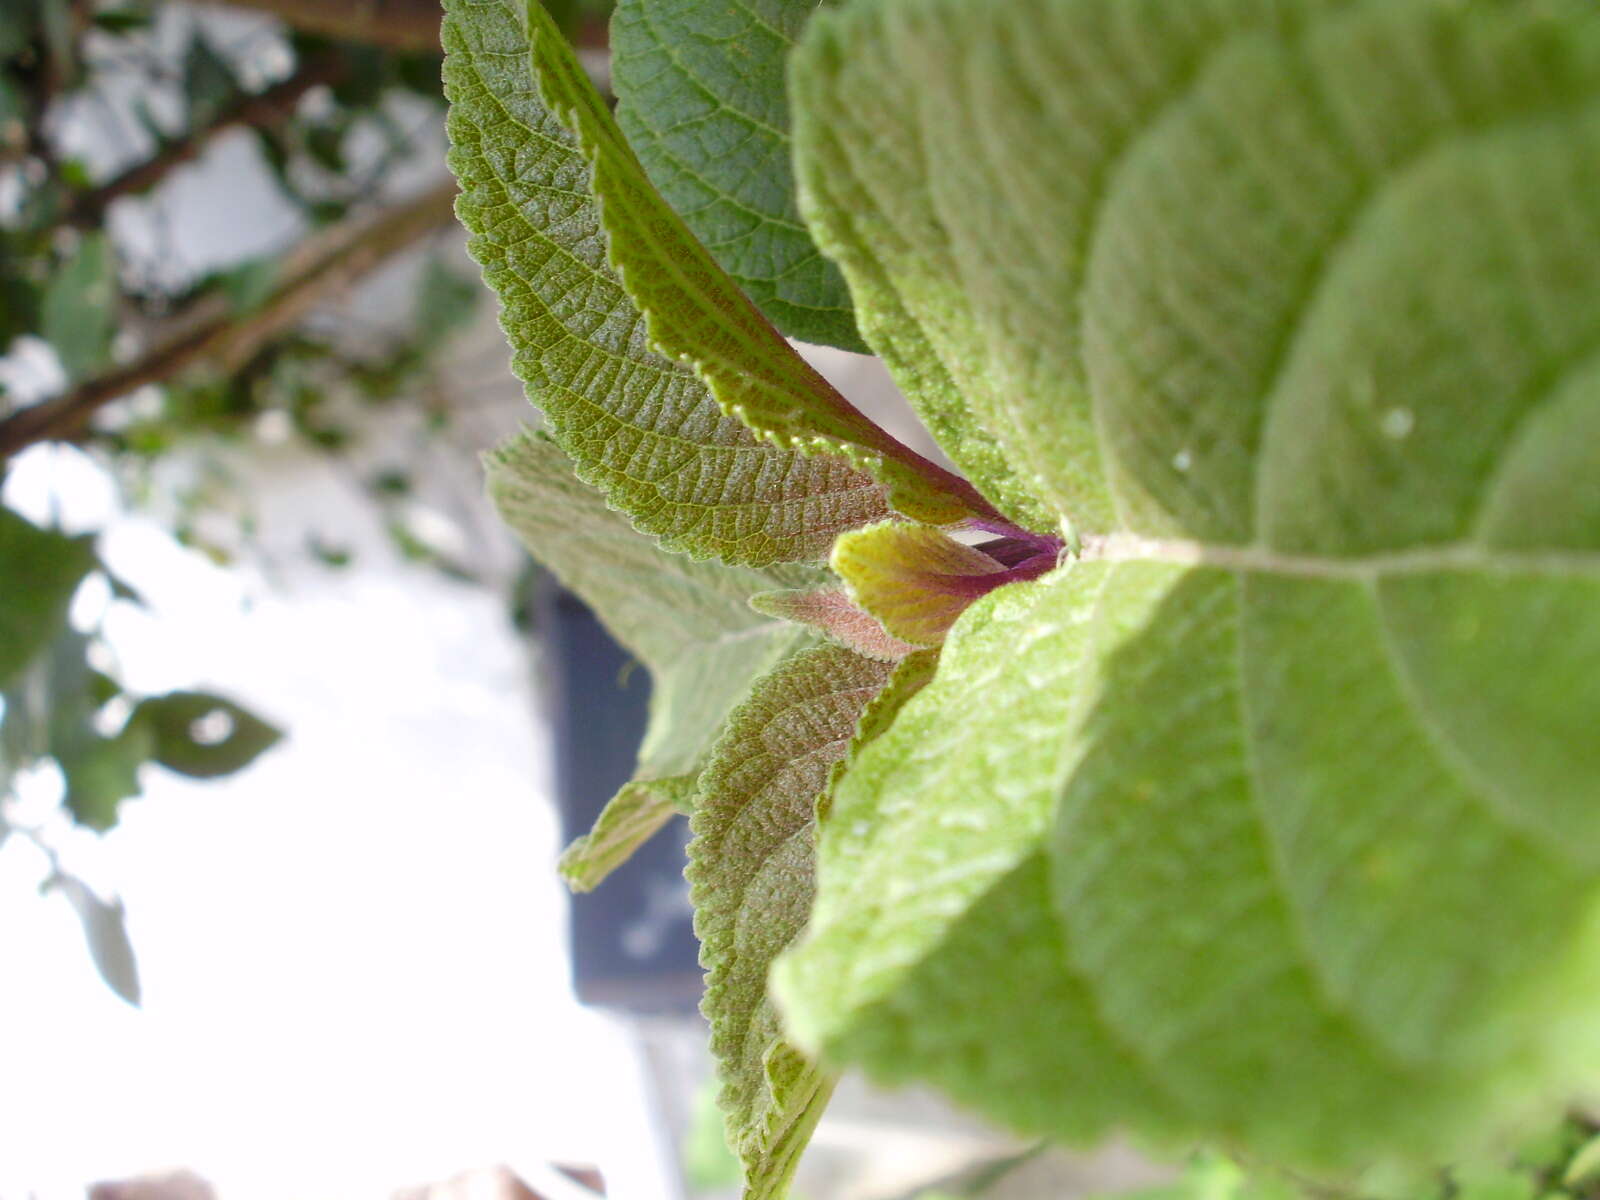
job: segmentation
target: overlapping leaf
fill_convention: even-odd
[[[712,1028],[712,1046],[724,1084],[720,1102],[728,1122],[729,1140],[744,1166],[747,1198],[781,1196],[832,1089],[833,1079],[786,1042],[766,985],[769,965],[805,925],[813,896],[814,811],[828,784],[832,767],[844,757],[863,715],[897,669],[838,646],[820,646],[798,653],[761,681],[733,715],[705,773],[692,822],[689,877],[708,980],[704,1009]],[[889,697],[897,705],[925,677],[918,663],[907,669],[911,683],[890,688]]]
[[[801,339],[863,352],[847,288],[836,266],[821,256],[798,215],[791,168],[784,66],[788,52],[818,6],[815,0],[743,0],[735,4],[708,4],[698,0],[620,0],[611,25],[612,75],[619,123],[656,187],[710,252],[780,331]]]
[[[538,435],[522,435],[489,457],[489,490],[501,514],[539,560],[592,608],[621,644],[649,668],[653,681],[650,720],[634,777],[591,833],[564,861],[564,871],[575,887],[590,888],[683,805],[726,716],[754,682],[810,636],[793,624],[754,612],[747,601],[755,593],[816,583],[819,572],[796,564],[761,569],[700,562],[664,552],[574,475],[570,463],[554,443]]]
[[[812,195],[823,228],[846,222],[844,196],[878,195],[875,221],[930,204],[949,220],[907,224],[873,268],[924,314],[925,343],[974,363],[973,413],[1032,469],[1039,497],[1088,528],[1087,561],[979,600],[949,634],[938,674],[840,782],[819,848],[819,899],[807,940],[779,965],[780,992],[800,1044],[888,1079],[926,1079],[1020,1128],[1081,1138],[1128,1125],[1153,1135],[1221,1137],[1264,1155],[1327,1168],[1391,1157],[1443,1158],[1534,1104],[1559,1102],[1600,1062],[1600,469],[1600,13],[1568,6],[1236,0],[880,0],[823,20],[799,62],[802,176],[856,188]],[[918,255],[950,276],[947,309],[917,282]],[[868,139],[863,112],[884,113],[888,134]],[[957,226],[955,201],[985,218]]]
[[[970,485],[910,451],[861,415],[786,344],[654,190],[614,121],[542,8],[529,0],[454,0],[444,21],[453,166],[464,187],[458,210],[474,237],[470,244],[505,306],[503,324],[517,351],[517,366],[551,419],[552,431],[589,480],[671,548],[748,563],[822,558],[834,534],[882,515],[885,496],[862,471],[881,479],[896,510],[936,525],[994,513]],[[757,445],[730,415],[767,440]]]
[[[735,418],[725,414],[691,367],[656,352],[642,312],[614,268],[615,250],[601,221],[589,160],[600,140],[610,155],[626,155],[608,118],[541,8],[524,0],[454,0],[444,25],[452,168],[463,185],[457,211],[472,235],[469,245],[502,303],[502,323],[515,351],[514,364],[557,438],[586,480],[670,548],[745,564],[823,558],[836,532],[885,514],[882,489],[840,457],[814,456],[760,442]],[[541,84],[564,104],[554,112],[540,92]]]

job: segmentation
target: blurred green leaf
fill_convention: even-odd
[[[346,546],[328,541],[318,534],[313,533],[307,537],[306,546],[309,553],[318,561],[331,568],[343,568],[349,566],[354,557],[353,552]]]
[[[90,731],[56,754],[66,782],[65,806],[78,824],[103,833],[117,824],[121,801],[140,795],[138,768],[150,758],[152,739],[148,729],[131,725],[115,738],[102,737]]]
[[[1600,1173],[1600,1135],[1595,1135],[1583,1144],[1572,1157],[1563,1174],[1562,1183],[1569,1187],[1591,1184]]]
[[[117,737],[105,738],[95,729],[95,715],[108,699],[122,691],[115,681],[89,666],[90,638],[69,628],[55,638],[46,655],[33,669],[24,688],[43,723],[45,737],[34,753],[47,753],[55,759],[66,781],[65,806],[78,824],[102,832],[116,825],[121,801],[139,794],[137,768],[150,757],[150,736],[142,730],[127,728]]]
[[[73,253],[55,272],[46,285],[42,298],[39,327],[41,336],[52,345],[69,379],[82,379],[107,363],[116,321],[116,284],[114,258],[108,239],[101,233],[84,235]]]
[[[0,689],[8,688],[40,651],[53,640],[64,626],[71,598],[80,581],[96,563],[91,538],[70,538],[60,533],[39,528],[9,510],[0,507]]]
[[[398,468],[392,468],[381,471],[373,477],[369,485],[376,494],[392,497],[403,497],[411,494],[412,484],[410,473]]]
[[[242,769],[283,737],[281,731],[230,700],[213,694],[189,691],[177,691],[141,701],[129,721],[129,728],[142,727],[152,736],[152,759],[175,772],[197,778],[212,778],[228,775]]]
[[[93,14],[91,20],[95,27],[112,35],[121,36],[149,29],[152,23],[151,14],[137,9],[118,9]]]
[[[345,71],[332,89],[334,98],[341,105],[351,108],[372,108],[381,101],[384,88],[388,82],[387,59],[386,53],[372,46],[344,46]]]
[[[38,27],[38,6],[35,0],[14,0],[13,4],[8,2],[6,19],[0,22],[0,59],[16,56],[27,47]]]
[[[26,111],[23,99],[17,88],[4,75],[0,73],[0,149],[17,149],[26,144]]]
[[[349,128],[348,121],[332,121],[319,124],[305,131],[304,145],[308,156],[321,167],[334,174],[341,174],[346,170],[347,164],[344,153],[344,140]]]
[[[713,1191],[738,1188],[742,1178],[742,1165],[728,1144],[724,1119],[717,1105],[718,1086],[715,1080],[708,1080],[697,1092],[694,1098],[690,1123],[684,1138],[682,1153],[686,1181],[695,1192]]]
[[[478,301],[484,292],[478,281],[451,268],[442,257],[434,256],[424,265],[418,285],[414,319],[418,338],[431,348],[441,344],[470,321]]]
[[[203,125],[214,118],[221,109],[241,91],[231,65],[211,44],[204,35],[195,35],[184,58],[183,71],[184,91],[188,109],[188,119],[191,126]]]
[[[14,338],[36,331],[38,324],[42,290],[31,281],[10,273],[0,273],[0,353],[4,352]]]
[[[52,61],[56,78],[64,82],[70,82],[75,74],[75,62],[72,7],[71,0],[39,0],[36,6],[43,33],[46,51]]]
[[[218,282],[234,314],[241,317],[256,311],[271,297],[279,283],[279,260],[271,257],[261,257],[244,261],[220,274]]]

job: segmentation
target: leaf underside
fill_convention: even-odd
[[[845,588],[834,584],[815,588],[766,592],[751,597],[751,605],[756,611],[817,629],[833,640],[865,656],[883,661],[898,661],[917,648],[889,633],[879,619],[856,604]]]
[[[1442,1160],[1532,1108],[1565,1101],[1600,1061],[1600,362],[1600,14],[1565,6],[1294,0],[868,0],[814,22],[794,67],[799,165],[814,220],[862,299],[934,361],[962,363],[970,418],[1027,468],[1036,498],[1091,530],[1100,556],[978,600],[950,631],[936,676],[839,781],[820,837],[818,898],[809,931],[774,975],[796,1044],[889,1081],[926,1080],[1017,1128],[1082,1140],[1123,1126],[1157,1138],[1218,1137],[1256,1154],[1319,1169],[1384,1159]]]
[[[757,684],[750,696],[733,714],[704,775],[693,818],[688,875],[708,982],[703,1008],[712,1030],[711,1046],[724,1084],[720,1102],[728,1124],[729,1140],[745,1168],[745,1197],[781,1196],[832,1089],[832,1078],[786,1042],[766,986],[768,966],[804,926],[813,896],[814,813],[834,765],[844,757],[863,711],[889,680],[894,668],[839,646],[819,646],[797,654]]]
[[[787,54],[817,6],[816,0],[753,0],[731,5],[706,4],[701,0],[620,0],[611,27],[612,75],[619,124],[654,184],[698,238],[774,324],[787,335],[863,353],[866,348],[856,330],[850,297],[837,267],[822,257],[798,215],[791,169],[784,67]]]
[[[816,583],[819,571],[794,564],[756,568],[697,561],[666,552],[607,505],[600,493],[577,478],[561,449],[541,434],[522,434],[487,457],[488,490],[503,520],[516,532],[532,554],[590,607],[621,645],[648,667],[653,680],[649,720],[633,778],[601,816],[593,833],[575,845],[563,860],[563,872],[575,888],[591,889],[682,806],[728,714],[757,679],[810,638],[798,627],[751,610],[752,594]]]

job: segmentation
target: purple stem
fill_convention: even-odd
[[[1003,571],[976,575],[938,575],[938,588],[949,594],[968,596],[975,599],[1005,584],[1037,578],[1055,567],[1058,560],[1057,550],[1052,549],[1038,552]]]

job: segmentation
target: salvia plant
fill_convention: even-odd
[[[653,672],[653,714],[635,776],[562,865],[573,886],[589,888],[678,810],[691,813],[690,877],[727,1124],[752,1196],[781,1196],[841,1068],[887,1083],[920,1082],[1023,1134],[1083,1143],[1120,1130],[1153,1147],[1207,1145],[1332,1186],[1502,1148],[1579,1096],[1600,1068],[1600,12],[1587,0],[980,0],[621,0],[613,23],[614,114],[532,0],[450,0],[443,34],[458,207],[543,426],[490,457],[491,489],[510,524]],[[863,417],[796,354],[783,335],[879,354],[960,474],[927,461]]]

